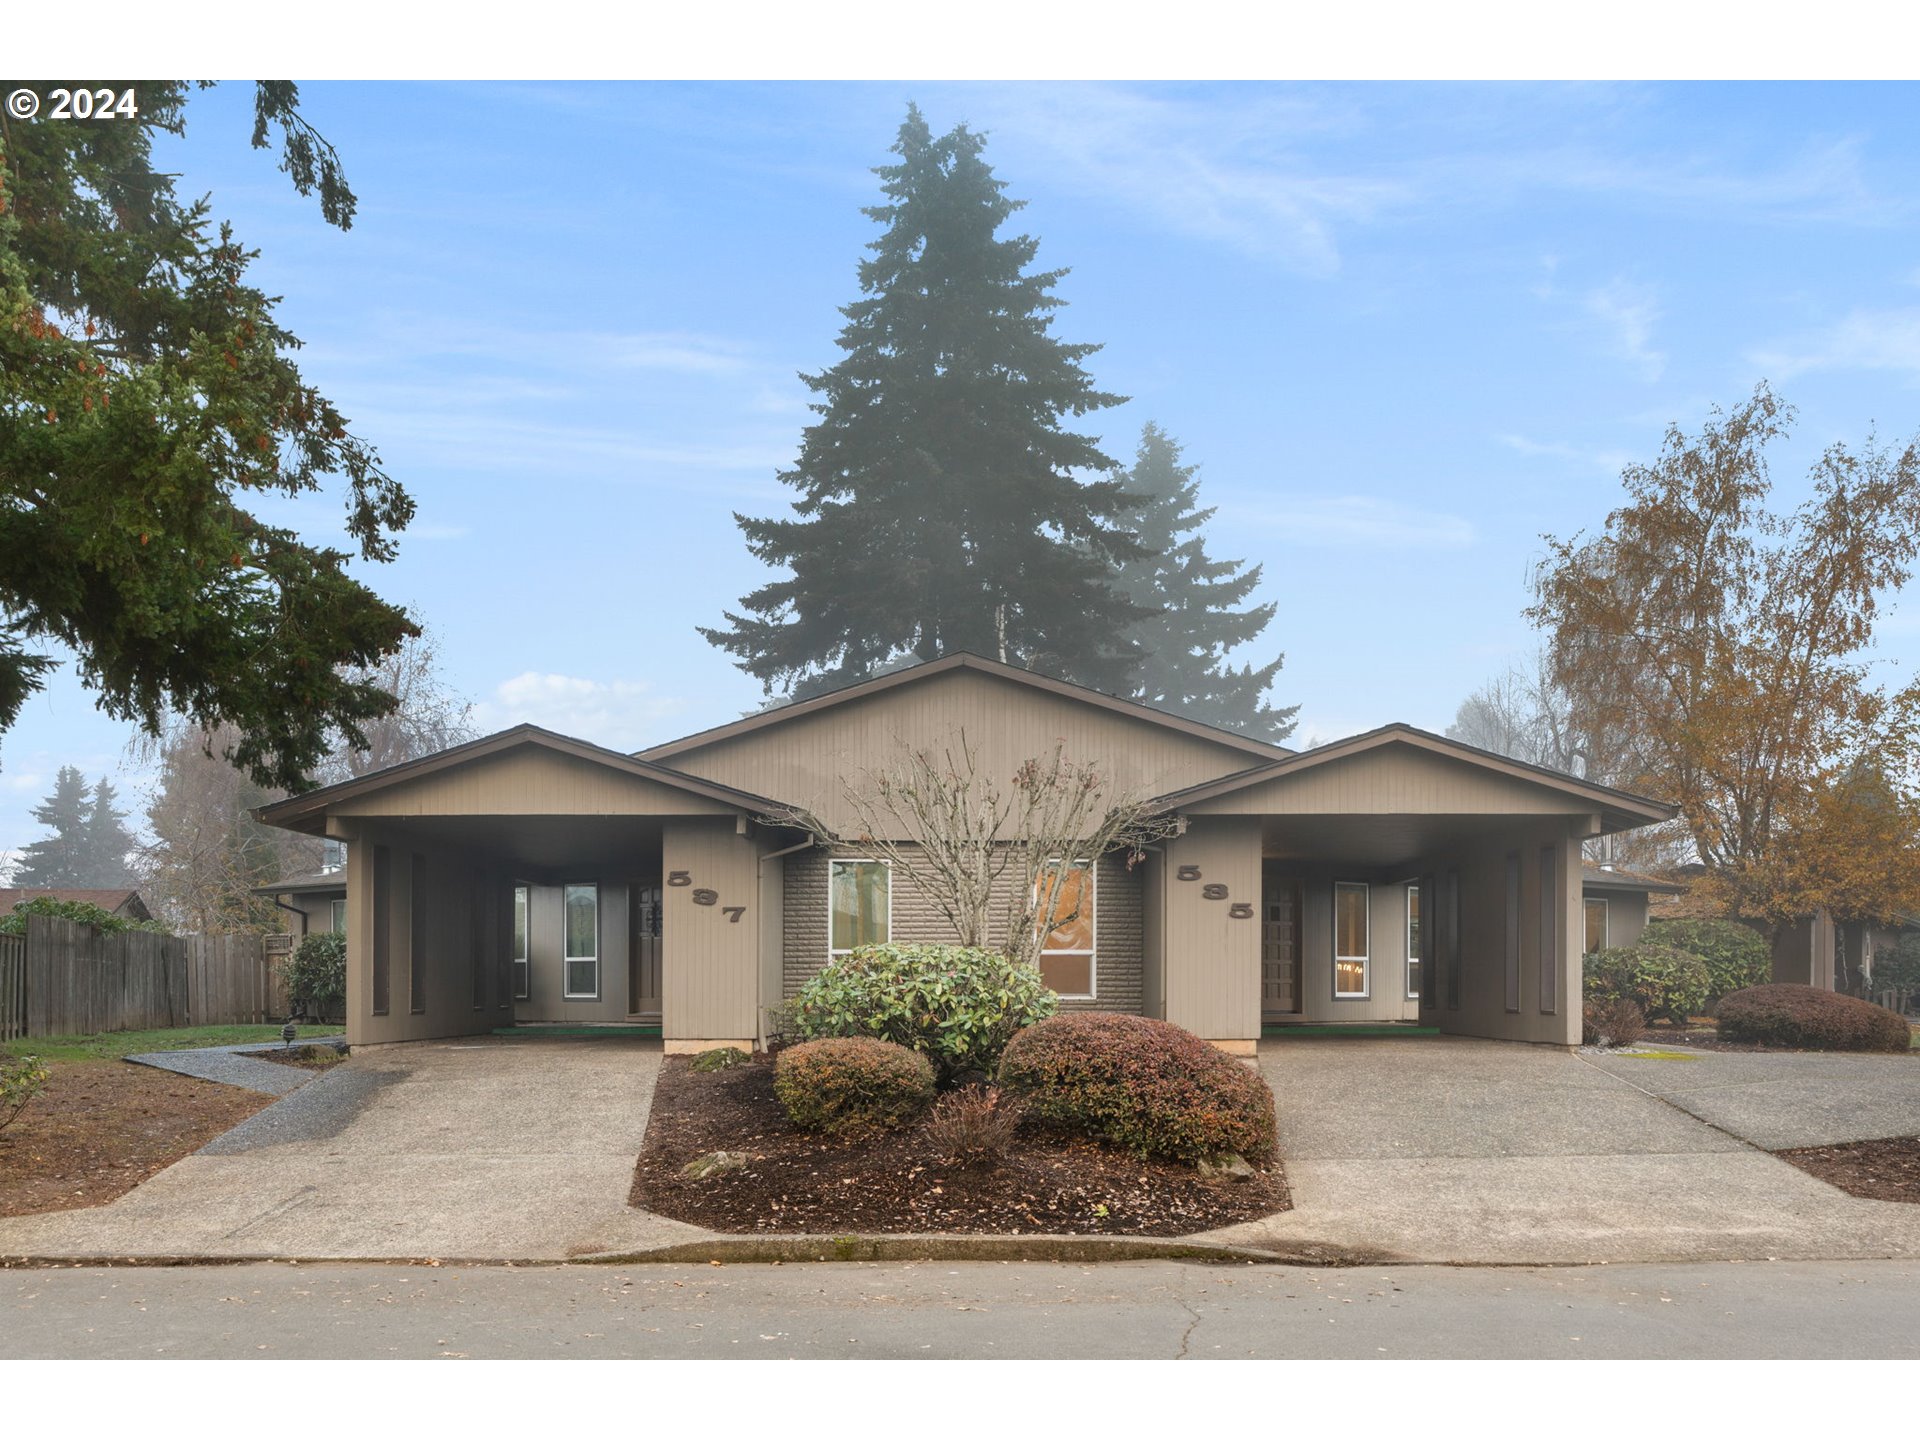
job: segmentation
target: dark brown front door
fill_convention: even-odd
[[[1301,957],[1300,930],[1302,898],[1298,881],[1269,866],[1263,866],[1261,951],[1262,957],[1262,1018],[1301,1014]]]
[[[629,1013],[637,1017],[659,1020],[662,1011],[661,964],[661,887],[658,881],[635,882],[630,886],[629,987]]]

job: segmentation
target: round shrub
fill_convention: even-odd
[[[782,1049],[775,1063],[774,1091],[796,1128],[842,1136],[902,1127],[917,1121],[932,1107],[936,1092],[932,1067],[923,1055],[899,1045],[862,1037],[821,1039]]]
[[[1771,976],[1771,952],[1764,938],[1750,927],[1727,919],[1675,919],[1652,921],[1645,929],[1640,942],[1664,945],[1700,956],[1707,966],[1709,983],[1708,1004],[1732,992],[1767,983]]]
[[[1906,1021],[1891,1011],[1862,1000],[1809,986],[1789,984],[1769,984],[1741,990],[1723,998],[1717,1013],[1719,1035],[1726,1040],[1804,1049],[1907,1053],[1911,1047],[1911,1031]]]
[[[289,1002],[296,1012],[319,1016],[331,1016],[344,1013],[346,986],[346,937],[342,934],[330,931],[308,934],[281,968],[287,985]]]
[[[1667,945],[1644,943],[1601,950],[1585,957],[1585,990],[1587,998],[1602,1002],[1632,1001],[1647,1019],[1665,1018],[1681,1024],[1704,1008],[1711,985],[1706,962],[1699,955]]]
[[[1181,1027],[1162,1021],[1120,1014],[1078,1013],[1049,1018],[1019,1033],[1007,1047],[999,1071],[999,1086],[1022,1102],[1026,1117],[1035,1123],[1095,1138],[1140,1154],[1195,1163],[1228,1153],[1262,1159],[1274,1149],[1276,1124],[1273,1094],[1257,1073]]]
[[[958,946],[885,944],[860,948],[836,960],[807,982],[785,1009],[784,1024],[802,1040],[860,1035],[909,1047],[927,1056],[943,1084],[972,1073],[991,1074],[1008,1042],[1020,1030],[1055,1013],[1058,999],[1046,986],[1037,968],[991,950]]]

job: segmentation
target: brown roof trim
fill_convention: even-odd
[[[1648,821],[1665,821],[1679,813],[1676,807],[1505,756],[1396,722],[1261,766],[1161,796],[1156,803],[1169,810],[1215,797],[1332,761],[1360,754],[1389,743],[1400,743],[1461,760],[1520,779],[1541,783],[1597,802],[1603,807],[1645,816]]]
[[[963,668],[1014,682],[1268,758],[1291,756],[1291,750],[1130,700],[998,662],[969,652],[956,651],[937,660],[923,663],[692,734],[635,752],[638,758],[657,761],[940,674]]]
[[[348,887],[346,870],[335,871],[290,877],[271,883],[252,887],[250,893],[262,895],[325,893],[334,890],[345,892]]]
[[[780,803],[529,724],[522,725],[360,777],[259,807],[252,813],[263,823],[294,830],[304,829],[332,803],[526,745],[534,745],[657,782],[757,815],[782,809]]]
[[[1621,890],[1678,895],[1687,893],[1690,887],[1683,883],[1677,883],[1627,870],[1611,869],[1582,861],[1582,881],[1584,889]]]

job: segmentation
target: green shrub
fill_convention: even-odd
[[[159,921],[139,921],[126,919],[88,902],[60,900],[50,896],[40,896],[16,904],[11,913],[0,919],[0,934],[17,935],[26,933],[27,916],[34,915],[53,917],[90,925],[108,934],[131,930],[151,933],[170,934],[168,927]]]
[[[925,1056],[903,1046],[864,1037],[843,1037],[811,1041],[782,1050],[775,1062],[774,1093],[798,1129],[841,1135],[851,1135],[901,1127],[923,1118],[933,1104],[936,1093],[933,1068]]]
[[[1018,1031],[1055,1013],[1059,1002],[1035,968],[991,950],[955,946],[883,944],[861,948],[837,959],[809,981],[786,1007],[781,1024],[801,1040],[860,1035],[909,1047],[928,1057],[943,1085],[972,1074],[991,1074],[1007,1044]]]
[[[1771,952],[1765,939],[1751,928],[1736,921],[1721,919],[1675,919],[1652,921],[1646,928],[1639,943],[1664,945],[1700,956],[1706,964],[1709,982],[1707,1001],[1709,1005],[1731,992],[1767,983],[1771,977]]]
[[[4,1131],[30,1102],[43,1091],[50,1073],[36,1055],[24,1055],[12,1061],[0,1055],[0,1131]]]
[[[1195,1163],[1226,1154],[1262,1159],[1274,1149],[1276,1124],[1272,1092],[1256,1072],[1186,1030],[1163,1021],[1118,1014],[1078,1013],[1053,1017],[1019,1033],[1007,1047],[999,1072],[999,1086],[1019,1100],[1030,1121],[1105,1141],[1137,1153]]]
[[[1896,947],[1878,949],[1875,957],[1873,973],[1875,989],[1893,987],[1920,989],[1920,932],[1901,935]]]
[[[1891,1011],[1856,998],[1805,985],[1768,984],[1739,991],[1722,999],[1717,1015],[1719,1035],[1726,1040],[1804,1049],[1906,1053],[1911,1048],[1912,1032],[1906,1020]]]
[[[343,1012],[346,989],[346,937],[331,931],[308,934],[280,968],[288,989],[289,1001],[297,1011],[323,1015]]]
[[[1704,1008],[1711,984],[1706,962],[1699,955],[1667,945],[1643,942],[1636,945],[1605,949],[1588,955],[1585,961],[1585,997],[1603,1003],[1627,1000],[1637,1005],[1646,1019],[1666,1018],[1680,1024]]]
[[[703,1051],[693,1058],[690,1069],[698,1073],[708,1073],[729,1068],[735,1065],[750,1062],[751,1056],[745,1051],[735,1046],[725,1046]]]

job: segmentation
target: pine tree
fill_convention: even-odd
[[[81,770],[66,765],[58,771],[54,792],[30,813],[34,821],[53,830],[53,835],[24,847],[10,883],[23,887],[69,887],[89,884],[82,877],[86,855],[86,833],[89,803],[87,782]]]
[[[1144,554],[1119,566],[1118,587],[1134,604],[1153,612],[1130,628],[1130,637],[1143,653],[1136,691],[1145,703],[1275,743],[1293,732],[1298,706],[1275,708],[1265,698],[1285,658],[1279,655],[1263,666],[1229,666],[1226,653],[1261,636],[1277,609],[1272,602],[1237,610],[1259,583],[1262,567],[1236,560],[1216,561],[1208,556],[1201,530],[1216,510],[1199,506],[1197,466],[1182,464],[1179,444],[1151,421],[1143,429],[1135,462],[1125,484],[1141,503],[1132,521]]]
[[[983,137],[961,126],[936,140],[917,108],[911,108],[892,149],[900,161],[877,169],[887,201],[865,211],[885,228],[858,271],[862,298],[843,308],[842,361],[805,381],[818,397],[796,466],[779,477],[799,493],[792,520],[735,517],[754,555],[793,574],[746,595],[726,628],[700,630],[766,686],[804,694],[865,679],[899,658],[926,660],[966,649],[1107,690],[1126,691],[1135,657],[1124,632],[1138,614],[1112,587],[1112,566],[1138,555],[1124,522],[1132,505],[1096,443],[1061,422],[1122,402],[1095,387],[1080,363],[1100,347],[1062,342],[1049,334],[1061,270],[1029,272],[1038,241],[996,233],[1019,208],[982,158]]]
[[[136,844],[123,822],[127,814],[115,807],[116,794],[108,780],[103,777],[94,786],[82,837],[82,878],[73,883],[94,888],[132,888],[138,881],[126,859]]]

